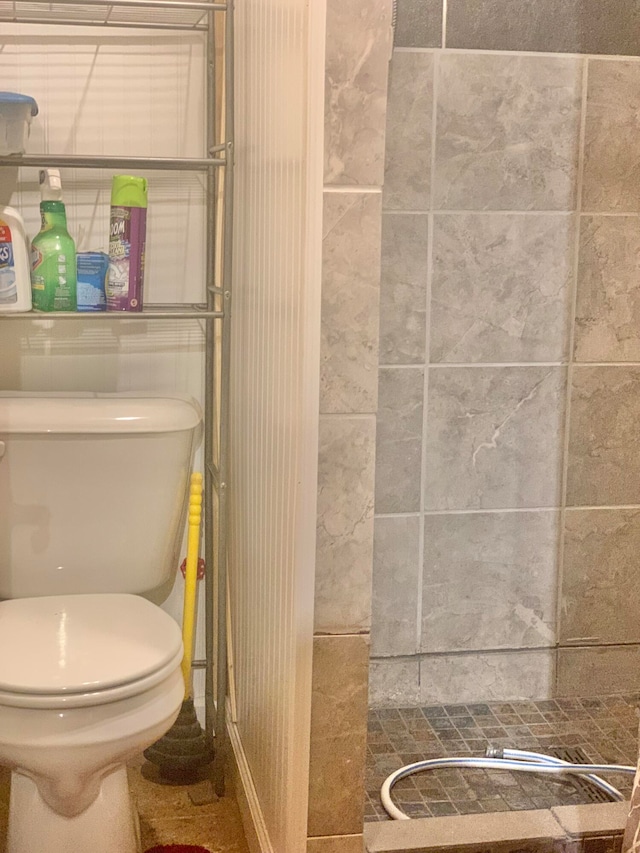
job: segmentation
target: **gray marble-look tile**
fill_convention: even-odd
[[[640,621],[638,617],[637,574],[640,549],[640,510],[567,510],[565,522],[564,567],[562,577],[562,603],[559,634],[561,644],[605,644],[640,643]]]
[[[435,216],[433,253],[434,261],[431,308],[431,360],[437,362],[532,362],[566,360],[573,271],[574,217],[569,215],[543,214],[516,216],[505,214],[448,214]]]
[[[369,629],[371,616],[371,598],[373,551],[373,525],[375,438],[375,416],[321,416],[319,428],[318,489],[315,591],[315,631],[330,633],[356,633]]]
[[[363,636],[345,636],[341,637],[314,637],[313,660],[308,825],[308,836],[323,836],[356,834],[362,831],[364,803],[364,782],[367,724],[367,704],[369,649],[368,638]]]
[[[479,54],[445,54],[440,58],[438,118],[436,150],[435,205],[437,209],[548,210],[572,210],[575,203],[579,131],[582,60],[572,58]]]
[[[325,184],[380,186],[383,182],[384,166],[385,124],[389,58],[392,34],[391,27],[392,0],[330,0],[327,4],[327,28],[325,74]]]
[[[567,506],[599,506],[640,504],[640,455],[637,451],[638,425],[640,421],[640,366],[621,366],[589,367],[575,366],[571,396],[567,488]]]
[[[509,51],[533,51],[570,53],[636,55],[640,52],[640,43],[637,36],[640,25],[640,7],[625,0],[537,0],[518,4],[516,15],[512,0],[449,0],[447,19],[447,47]]]
[[[324,196],[322,299],[320,387],[320,411],[326,413],[375,412],[377,407],[381,215],[381,197],[379,193],[354,193],[326,192]]]
[[[505,367],[461,367],[431,368],[429,379],[428,431],[426,455],[425,507],[430,510],[553,507],[559,505],[561,456],[564,413],[565,368],[547,366]]]
[[[395,47],[416,48],[440,47],[442,43],[442,0],[397,0],[397,19],[394,37],[394,43]]]
[[[432,652],[550,647],[555,643],[558,534],[558,512],[539,512],[480,513],[425,516],[425,530],[421,651]]]
[[[640,690],[640,645],[613,646],[586,648],[559,648],[558,653],[557,696],[593,696],[620,693],[632,693]]]
[[[516,652],[476,653],[449,655],[427,655],[422,658],[420,665],[421,704],[484,702],[493,700],[504,701],[519,699],[543,699],[552,695],[554,682],[555,652],[547,649]]]
[[[640,361],[640,292],[638,288],[638,258],[640,254],[640,219],[636,216],[589,216],[581,218],[581,225],[575,335],[575,360],[583,362]]]
[[[393,513],[418,511],[420,506],[424,368],[381,368],[379,372],[379,404],[377,422],[375,507],[377,513]]]
[[[637,108],[637,94],[640,87],[640,64],[636,62],[591,60],[588,69],[588,80],[582,209],[591,212],[640,212],[640,114]]]
[[[369,706],[374,709],[381,708],[392,708],[416,706],[420,705],[420,663],[418,658],[391,658],[387,659],[374,659],[370,660],[369,677]]]
[[[372,655],[379,657],[397,655],[409,655],[417,653],[417,606],[419,594],[419,553],[420,521],[418,517],[393,516],[376,518],[374,524],[374,559],[372,625]]]
[[[432,130],[434,54],[422,52],[405,52],[396,50],[393,54],[390,70],[386,128],[386,143],[383,206],[385,210],[406,210],[427,211],[430,203]]]
[[[382,235],[382,267],[380,291],[380,364],[408,364],[425,362],[426,295],[428,255],[428,217],[423,214],[383,214]]]

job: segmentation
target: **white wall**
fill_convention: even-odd
[[[238,0],[236,27],[236,170],[231,434],[232,438],[230,578],[238,715],[230,730],[236,754],[255,793],[252,804],[262,851],[301,853],[306,849],[314,585],[319,363],[325,3],[320,0]]]

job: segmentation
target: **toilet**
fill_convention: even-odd
[[[179,559],[191,463],[201,430],[201,413],[195,401],[180,398],[98,394],[0,394],[0,764],[11,769],[11,791],[6,852],[15,853],[140,853],[139,831],[127,784],[126,762],[162,736],[175,721],[184,697],[181,632],[175,621],[157,605],[171,589]]]

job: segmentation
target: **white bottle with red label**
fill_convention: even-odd
[[[23,220],[19,213],[13,208],[0,206],[0,312],[26,312],[32,310],[29,251],[29,244],[27,239]]]

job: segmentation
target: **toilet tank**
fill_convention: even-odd
[[[63,594],[124,592],[136,594],[150,593],[168,583],[175,573],[181,545],[191,463],[200,434],[201,412],[195,401],[177,398],[90,394],[69,395],[0,394],[0,599]]]

